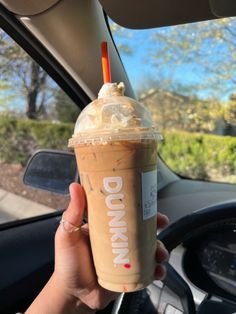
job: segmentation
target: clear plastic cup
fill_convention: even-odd
[[[99,284],[109,290],[120,292],[128,292],[142,289],[153,281],[155,268],[157,196],[157,143],[163,136],[154,128],[150,113],[142,104],[130,98],[123,96],[122,87],[110,83],[105,85],[99,94],[99,98],[88,105],[81,113],[75,125],[74,135],[69,141],[69,146],[74,148],[81,181],[86,193],[88,208],[88,218],[92,251]]]

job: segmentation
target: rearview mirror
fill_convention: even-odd
[[[70,183],[79,181],[77,169],[75,156],[73,153],[54,150],[40,150],[36,151],[27,164],[23,179],[24,184],[33,187],[38,188],[57,193],[65,195],[69,194],[69,187]]]

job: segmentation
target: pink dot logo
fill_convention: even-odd
[[[124,264],[124,267],[128,269],[132,267],[131,266],[130,264]]]

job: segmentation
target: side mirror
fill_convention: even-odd
[[[76,162],[75,156],[73,153],[54,150],[40,150],[35,152],[28,162],[25,171],[23,178],[23,183],[32,187],[38,188],[57,193],[65,195],[69,195],[69,187],[70,183],[79,181],[79,179]]]

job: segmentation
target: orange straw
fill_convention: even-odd
[[[103,42],[101,43],[102,59],[102,63],[103,75],[103,79],[104,83],[111,83],[111,79],[110,64],[108,51],[108,47],[107,42]]]

